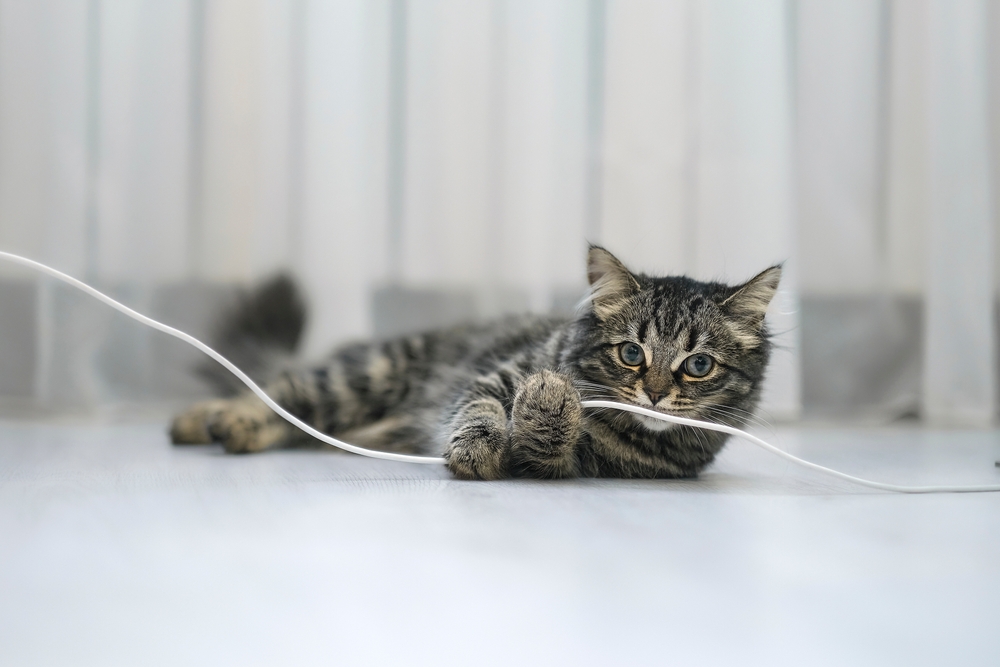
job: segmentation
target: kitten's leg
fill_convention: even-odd
[[[497,479],[511,476],[539,478],[571,477],[578,474],[577,454],[576,450],[582,434],[580,396],[567,377],[550,371],[544,371],[524,377],[509,369],[501,369],[478,379],[471,389],[459,403],[448,428],[449,436],[445,457],[449,468],[456,476],[465,479]],[[513,406],[509,420],[504,404]]]
[[[379,420],[407,394],[409,381],[407,373],[413,368],[414,357],[404,340],[392,343],[353,345],[337,351],[327,364],[305,370],[284,373],[279,379],[265,386],[265,392],[290,413],[321,431],[333,434],[364,426]],[[303,437],[298,430],[276,414],[254,395],[248,393],[235,399],[209,401],[195,405],[178,416],[171,427],[171,435],[175,444],[221,442],[228,452],[254,452],[290,444]]]
[[[251,453],[288,445],[298,439],[300,432],[277,414],[254,394],[248,393],[236,398],[209,400],[194,405],[177,416],[171,426],[170,433],[173,444],[201,444],[219,441],[229,453]],[[283,375],[280,379],[265,386],[264,391],[281,406],[302,420],[315,425],[315,416],[320,403],[317,392],[317,381],[315,371]]]
[[[577,476],[579,472],[577,451],[582,435],[582,411],[579,394],[568,377],[551,371],[543,371],[529,376],[519,387],[514,400],[512,412],[512,431],[508,464],[511,476],[537,478],[561,478]]]
[[[449,425],[449,436],[445,457],[449,470],[460,479],[475,479],[488,480],[508,477],[506,460],[510,443],[505,410],[501,402],[495,397],[472,395],[460,402],[457,410]]]
[[[250,394],[235,399],[206,401],[196,404],[176,417],[171,426],[170,433],[173,444],[206,444],[219,441],[229,453],[251,453],[286,445],[294,437],[294,427],[278,416],[256,396]]]
[[[444,454],[449,470],[458,478],[488,480],[509,477],[508,460],[510,447],[509,412],[517,386],[523,381],[524,375],[515,364],[505,364],[492,371],[476,378],[470,387],[456,404],[450,421],[446,424],[447,446]]]

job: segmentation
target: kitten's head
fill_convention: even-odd
[[[733,424],[743,422],[756,405],[771,347],[763,316],[777,288],[782,270],[780,266],[770,267],[745,283],[733,286],[678,277],[657,278],[631,272],[603,247],[591,246],[588,256],[588,278],[591,288],[586,308],[577,321],[577,343],[572,360],[580,375],[580,387],[585,397],[618,400],[680,416]],[[648,429],[655,431],[670,429],[669,423],[635,415],[631,416]]]

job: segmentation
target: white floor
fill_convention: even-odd
[[[318,451],[285,451],[245,457],[224,456],[216,447],[171,448],[160,425],[64,426],[0,421],[0,665],[564,664],[1000,665],[1000,494],[909,496],[870,491],[802,471],[737,441],[699,482],[609,481],[472,483],[452,481],[441,469],[376,461]],[[1000,432],[784,429],[769,437],[807,458],[858,474],[901,483],[1000,483]]]

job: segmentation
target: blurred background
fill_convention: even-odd
[[[770,316],[778,341],[764,406],[773,419],[891,420],[916,417],[935,423],[990,425],[997,407],[996,258],[1000,144],[1000,0],[0,0],[0,248],[44,261],[108,291],[135,308],[200,336],[237,290],[281,269],[298,276],[312,303],[305,353],[316,356],[338,342],[520,311],[570,311],[583,294],[586,241],[601,242],[635,270],[739,281],[778,261],[788,269]],[[90,300],[15,267],[0,265],[0,407],[8,414],[90,413],[199,398],[208,391],[189,372],[198,354]]]

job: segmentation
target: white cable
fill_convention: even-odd
[[[904,493],[978,492],[1000,492],[1000,485],[960,486],[908,486],[876,482],[857,477],[806,461],[780,449],[751,434],[731,426],[663,414],[643,407],[602,400],[588,400],[581,403],[582,407],[595,408],[610,408],[634,413],[673,423],[726,433],[740,437],[778,456],[801,466],[864,486],[882,490]]]
[[[212,348],[186,333],[152,319],[133,310],[73,277],[33,260],[9,253],[0,251],[0,258],[38,271],[62,281],[86,293],[145,325],[184,341],[216,360],[236,376],[267,405],[288,422],[315,438],[327,444],[359,455],[388,460],[424,464],[445,464],[444,458],[400,454],[362,448],[334,438],[308,425],[281,407],[242,371]],[[585,408],[610,408],[634,413],[672,423],[721,432],[740,437],[776,455],[801,466],[864,486],[882,490],[905,493],[976,492],[1000,492],[1000,485],[958,486],[906,486],[882,483],[863,479],[803,460],[780,449],[753,435],[731,426],[669,415],[638,406],[602,400],[586,400],[580,404]]]
[[[132,318],[146,325],[184,341],[208,355],[221,364],[240,379],[244,384],[281,417],[303,431],[329,445],[358,454],[375,458],[405,462],[427,464],[445,464],[445,459],[438,457],[428,457],[393,453],[366,449],[341,441],[321,432],[302,421],[284,409],[273,400],[241,370],[219,353],[191,335],[154,320],[131,309],[84,283],[66,274],[38,262],[6,252],[0,251],[0,258],[31,268],[58,279],[88,294]]]

